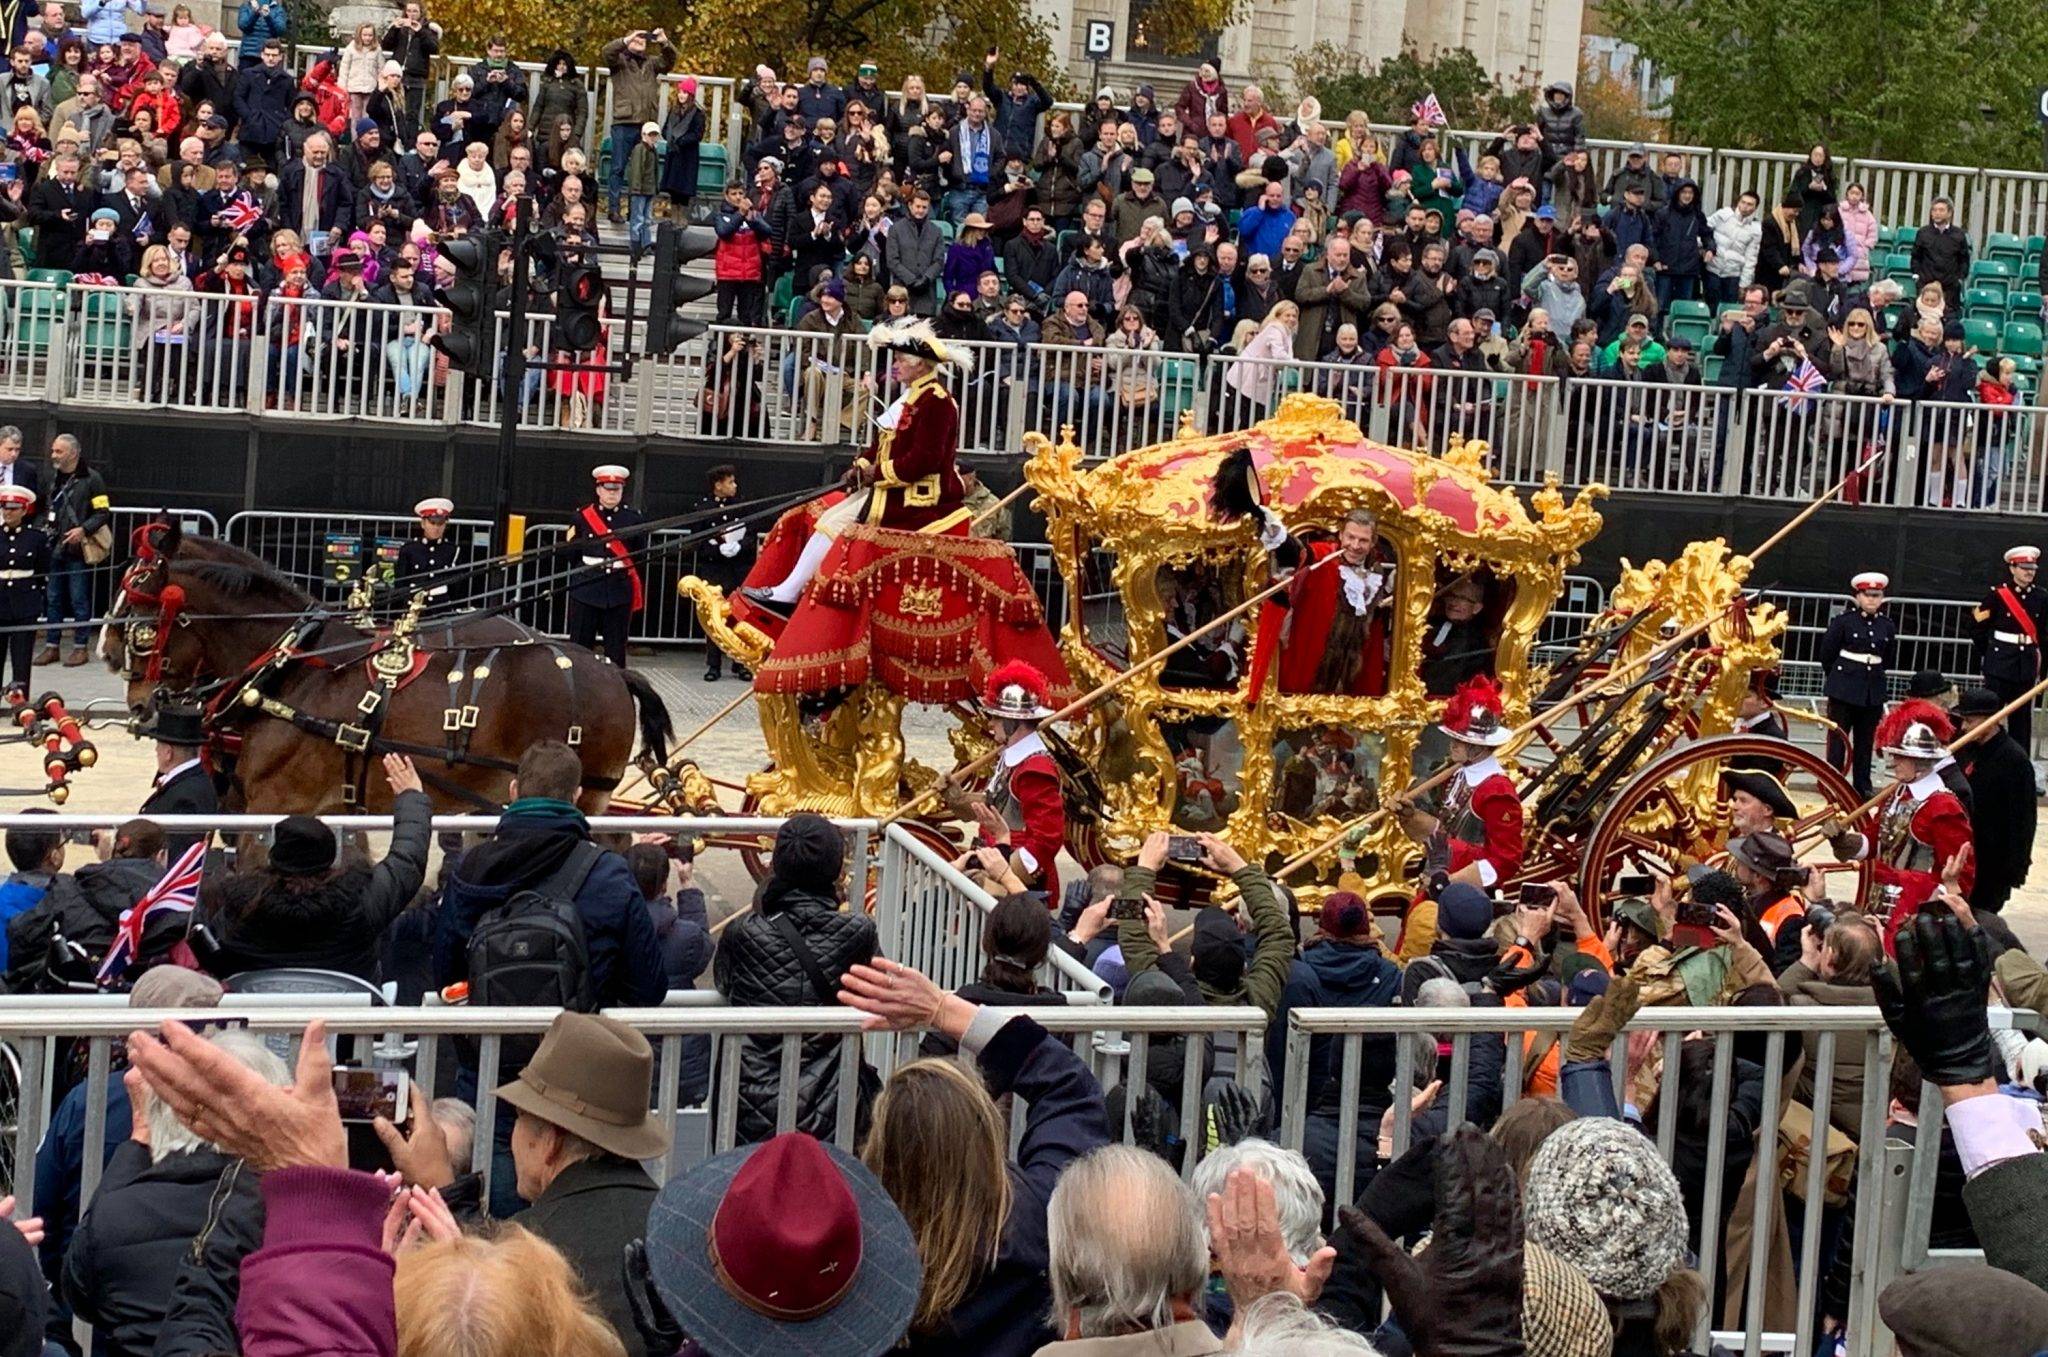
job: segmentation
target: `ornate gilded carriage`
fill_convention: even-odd
[[[1298,393],[1250,430],[1184,436],[1084,469],[1076,452],[1031,435],[1026,474],[1048,519],[1048,536],[1070,600],[1058,639],[1078,686],[1104,682],[1267,585],[1270,566],[1252,521],[1219,522],[1208,499],[1218,465],[1237,448],[1250,448],[1270,507],[1295,535],[1331,534],[1352,509],[1371,510],[1394,566],[1383,644],[1384,680],[1360,696],[1292,690],[1270,677],[1259,694],[1247,690],[1260,628],[1282,625],[1281,609],[1254,608],[1215,651],[1133,678],[1071,737],[1104,789],[1100,817],[1070,820],[1071,848],[1081,860],[1128,859],[1150,831],[1215,829],[1253,860],[1280,861],[1339,834],[1445,756],[1435,721],[1456,674],[1483,670],[1503,686],[1507,719],[1518,725],[1608,672],[1619,696],[1556,709],[1508,753],[1529,794],[1528,878],[1612,877],[1638,849],[1668,862],[1715,839],[1717,760],[1693,757],[1662,769],[1654,787],[1637,787],[1637,774],[1679,748],[1728,731],[1753,670],[1775,667],[1783,615],[1739,601],[1748,563],[1718,542],[1693,543],[1672,562],[1627,568],[1606,613],[1565,643],[1557,672],[1538,661],[1537,641],[1580,551],[1600,530],[1597,486],[1568,499],[1552,484],[1523,499],[1490,479],[1484,442],[1456,442],[1442,459],[1370,442],[1334,401]],[[1387,815],[1295,880],[1311,904],[1344,873],[1373,894],[1405,893],[1420,852]],[[1483,654],[1439,670],[1430,641],[1450,632],[1448,604],[1455,594],[1476,602]],[[1695,643],[1631,675],[1619,673],[1674,630],[1713,618]],[[1286,635],[1278,649],[1318,642]]]

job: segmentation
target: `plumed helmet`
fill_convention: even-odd
[[[1947,713],[1930,701],[1909,700],[1899,704],[1882,719],[1876,733],[1876,740],[1885,755],[1937,761],[1946,753],[1945,745],[1954,735],[1953,722]]]
[[[1502,689],[1486,675],[1476,675],[1461,684],[1447,701],[1439,728],[1454,739],[1490,748],[1504,745],[1511,735],[1504,721]]]
[[[986,680],[982,705],[983,711],[992,717],[1015,720],[1037,720],[1054,714],[1046,704],[1049,694],[1049,684],[1045,674],[1025,661],[1011,661],[991,672]]]

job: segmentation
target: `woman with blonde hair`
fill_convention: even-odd
[[[875,1102],[872,1128],[860,1155],[909,1222],[924,1268],[917,1310],[899,1352],[1024,1357],[1061,1336],[1049,1328],[1047,1209],[1055,1183],[1069,1163],[1110,1140],[1101,1088],[1074,1051],[1022,1012],[974,1005],[901,964],[879,959],[850,969],[841,979],[840,1000],[868,1015],[870,1030],[931,1030],[976,1059],[978,1075],[951,1059],[923,1059],[897,1069]],[[1022,1139],[1011,1156],[1009,1128],[996,1100],[1012,1093],[1029,1109]]]
[[[398,1357],[524,1357],[545,1352],[550,1357],[625,1357],[622,1340],[592,1306],[563,1255],[554,1247],[515,1223],[490,1236],[462,1235],[400,1251],[393,1285],[398,1331]]]
[[[187,349],[198,319],[191,280],[182,273],[169,248],[153,244],[144,251],[140,262],[135,294],[130,297],[132,343],[139,356],[136,398],[145,403],[162,403],[175,399],[183,383],[173,379],[186,371]]]
[[[1300,320],[1299,306],[1289,299],[1277,302],[1267,314],[1265,322],[1244,345],[1225,373],[1225,382],[1241,398],[1234,421],[1221,426],[1235,428],[1268,416],[1278,397],[1278,377],[1283,362],[1291,366],[1295,360],[1294,343]]]
[[[337,78],[349,101],[349,117],[351,125],[365,116],[369,98],[376,91],[385,56],[373,24],[365,22],[357,25],[352,41],[340,48]]]

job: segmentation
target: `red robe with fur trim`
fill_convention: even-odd
[[[1058,770],[1039,735],[1034,733],[1001,752],[999,769],[992,775],[987,789],[989,803],[1011,827],[1011,846],[1028,871],[1038,872],[1049,906],[1056,908],[1061,897],[1055,864],[1064,843],[1065,814]],[[992,843],[984,829],[981,842]]]
[[[1315,681],[1339,607],[1349,607],[1344,594],[1342,564],[1312,571],[1308,568],[1338,551],[1335,542],[1320,541],[1307,544],[1308,557],[1294,586],[1287,591],[1285,608],[1269,601],[1260,625],[1260,643],[1279,644],[1279,621],[1286,620],[1287,639],[1279,654],[1279,688],[1282,693],[1317,693]],[[1385,660],[1387,615],[1375,599],[1365,630],[1362,661],[1344,694],[1358,696],[1382,696],[1387,689]],[[1390,564],[1376,558],[1365,567],[1386,575],[1378,597],[1384,598],[1392,585]]]

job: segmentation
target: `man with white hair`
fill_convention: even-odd
[[[1262,1138],[1252,1137],[1222,1148],[1201,1159],[1195,1170],[1192,1185],[1199,1201],[1222,1195],[1231,1172],[1242,1169],[1273,1187],[1281,1234],[1288,1253],[1297,1266],[1305,1267],[1324,1242],[1321,1228],[1326,1196],[1303,1155]]]
[[[1161,1158],[1128,1146],[1110,1145],[1074,1161],[1061,1177],[1048,1206],[1047,1233],[1053,1325],[1064,1337],[1039,1349],[1035,1357],[1211,1357],[1236,1350],[1242,1323],[1220,1340],[1201,1319],[1198,1303],[1213,1256],[1241,1322],[1272,1292],[1312,1305],[1336,1260],[1334,1249],[1316,1249],[1304,1265],[1290,1257],[1273,1185],[1245,1161],[1226,1173],[1206,1200],[1206,1241],[1202,1203]]]

